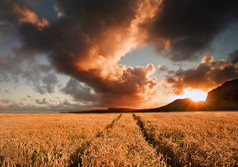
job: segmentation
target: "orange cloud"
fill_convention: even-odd
[[[97,99],[98,106],[128,106],[137,107],[148,103],[157,96],[157,82],[156,78],[151,77],[154,67],[150,64],[145,67],[127,67],[119,63],[122,57],[131,51],[141,47],[147,44],[154,46],[157,51],[166,53],[161,54],[174,61],[187,60],[193,58],[194,54],[208,47],[214,37],[228,25],[232,20],[225,22],[224,18],[228,16],[227,11],[232,15],[237,15],[237,1],[234,0],[228,3],[215,3],[212,1],[190,1],[178,0],[174,1],[166,0],[99,0],[95,1],[83,0],[78,1],[72,0],[56,0],[54,5],[57,10],[59,17],[49,23],[46,19],[41,19],[32,11],[24,5],[20,5],[20,1],[12,0],[0,0],[9,5],[10,13],[6,9],[0,16],[4,18],[9,15],[15,18],[11,20],[17,21],[20,36],[22,41],[22,45],[20,49],[46,53],[52,65],[58,72],[63,73],[81,82],[82,86],[74,86],[75,90],[67,89],[66,93],[70,94],[77,99],[89,99],[93,100]],[[184,88],[191,87],[206,90],[230,78],[237,76],[237,67],[226,61],[216,61],[210,56],[206,56],[203,60],[200,65],[188,70],[172,71],[167,77],[167,81],[172,87],[174,92],[181,93]],[[92,96],[84,98],[74,94],[78,92],[85,96],[87,90]],[[215,12],[210,10],[211,7],[216,8]],[[160,67],[160,70],[168,70],[164,67]],[[209,6],[206,10],[203,6]],[[204,9],[202,13],[200,9]]]
[[[19,24],[28,23],[30,23],[38,27],[40,30],[45,27],[49,25],[48,21],[44,18],[40,19],[38,17],[34,12],[30,10],[25,7],[20,7],[20,6],[15,4],[12,12],[13,12],[15,16],[16,14],[17,19]]]
[[[211,55],[206,55],[204,57],[199,65],[187,70],[183,70],[173,71],[168,75],[167,74],[166,80],[167,84],[171,85],[173,90],[171,91],[176,94],[180,94],[184,92],[184,89],[190,88],[195,89],[201,89],[199,90],[207,91],[220,85],[228,80],[238,78],[238,64],[232,64],[232,63],[228,61],[223,59],[221,60],[214,60],[213,56]]]
[[[161,2],[156,0],[153,1],[148,0],[144,1],[118,1],[118,3],[122,3],[124,6],[119,6],[119,8],[125,8],[123,14],[118,8],[118,6],[114,6],[114,2],[110,2],[108,5],[108,10],[114,10],[111,8],[116,8],[114,13],[108,15],[101,12],[99,7],[93,11],[93,14],[90,13],[91,10],[82,9],[81,12],[86,12],[90,18],[79,18],[84,15],[79,13],[74,14],[80,19],[72,20],[69,19],[69,23],[60,25],[56,31],[61,31],[60,34],[64,34],[63,39],[57,40],[63,42],[54,49],[50,57],[53,63],[59,71],[63,72],[84,83],[90,87],[95,93],[89,98],[85,95],[85,89],[82,89],[86,98],[88,99],[93,99],[98,98],[98,106],[142,107],[150,104],[153,99],[159,95],[156,89],[158,84],[156,78],[150,76],[154,71],[154,67],[151,63],[145,67],[139,66],[134,68],[132,67],[127,67],[119,63],[120,59],[129,52],[139,47],[142,47],[148,36],[147,32],[141,24],[153,18]],[[75,87],[75,91],[66,91],[66,93],[70,94],[77,99],[81,100],[84,97],[78,96],[78,94],[77,87]],[[62,10],[63,17],[62,21],[67,20],[67,11]],[[89,2],[79,2],[83,6]],[[66,27],[75,27],[68,31]],[[58,7],[58,11],[62,8]],[[84,19],[83,23],[80,22]],[[85,25],[88,29],[84,28]],[[73,6],[69,8],[75,8]]]

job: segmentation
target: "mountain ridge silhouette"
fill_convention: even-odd
[[[188,98],[184,99],[178,99],[164,106],[158,108],[152,109],[148,109],[147,112],[152,111],[150,112],[161,111],[212,111],[233,110],[238,110],[238,79],[234,79],[226,82],[220,86],[208,92],[208,95],[205,101],[201,101],[195,102]]]

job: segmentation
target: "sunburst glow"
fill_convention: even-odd
[[[200,90],[196,89],[185,89],[184,94],[180,95],[180,98],[188,98],[192,99],[192,100],[197,102],[198,101],[205,101],[207,96],[207,93],[204,92]]]

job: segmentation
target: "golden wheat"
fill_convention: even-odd
[[[98,132],[103,130],[107,124],[110,124],[113,119],[118,115],[112,114],[58,114],[18,114],[0,114],[0,166],[68,166],[71,154],[84,143],[93,138]]]
[[[169,165],[176,166],[237,166],[238,158],[238,113],[213,112],[195,113],[142,113],[134,115],[134,120],[131,114],[123,114],[122,116],[118,114],[22,114],[0,114],[0,166],[70,166],[166,166],[166,161]]]
[[[124,114],[121,118],[111,129],[107,130],[101,135],[93,141],[90,145],[85,151],[82,158],[83,165],[87,166],[112,166],[110,167],[117,166],[117,167],[124,166],[155,166],[159,167],[162,166],[166,166],[162,155],[157,153],[153,146],[149,145],[145,140],[139,128],[136,123],[133,119],[132,114]]]
[[[144,124],[144,128],[147,132],[153,138],[153,142],[159,146],[161,151],[171,159],[170,164],[178,166],[238,166],[238,113],[232,112],[198,112],[194,113],[190,113],[161,113],[139,114]]]

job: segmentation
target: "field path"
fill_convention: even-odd
[[[71,167],[85,166],[83,165],[82,164],[82,157],[86,149],[92,144],[93,140],[94,139],[87,141],[80,146],[75,152],[71,154],[69,162],[70,166]],[[110,130],[119,119],[121,118],[122,114],[121,114],[115,118],[111,123],[107,125],[103,131],[97,133],[97,136],[96,134],[95,139],[101,137],[106,133],[110,132]]]
[[[121,116],[114,120],[111,125],[108,125],[103,132],[99,133],[93,140],[86,144],[81,153],[79,166],[139,166],[155,166],[159,167],[163,166],[167,166],[162,155],[157,153],[153,146],[147,143],[140,129],[137,125],[131,114],[124,114]],[[72,166],[76,166],[76,163],[71,165]]]
[[[144,136],[146,141],[150,144],[153,145],[154,149],[156,149],[158,155],[162,153],[165,158],[167,164],[171,166],[181,167],[185,166],[179,162],[176,158],[176,156],[173,151],[173,150],[168,147],[164,147],[156,138],[155,129],[152,127],[147,128],[144,122],[141,118],[141,117],[134,114],[133,115],[134,119],[136,120],[137,124],[140,128],[140,129]],[[169,154],[169,158],[168,156]]]

